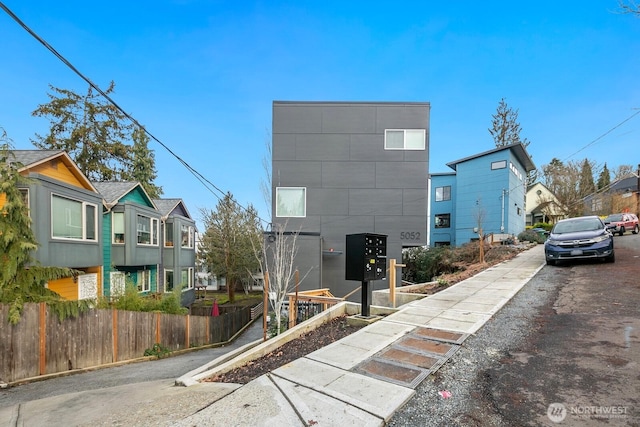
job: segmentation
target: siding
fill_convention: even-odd
[[[28,173],[38,173],[52,178],[70,185],[87,189],[90,187],[84,185],[80,181],[70,166],[65,164],[61,159],[53,159],[52,161],[37,165],[35,167],[28,169]]]

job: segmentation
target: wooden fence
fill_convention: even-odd
[[[219,316],[198,316],[97,309],[87,311],[74,318],[69,318],[62,321],[44,303],[25,304],[20,322],[14,326],[7,322],[8,306],[0,305],[0,382],[11,383],[38,376],[98,366],[143,357],[145,350],[158,343],[172,351],[227,341],[251,321],[251,308],[247,307]]]

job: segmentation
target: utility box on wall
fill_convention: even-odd
[[[386,278],[386,249],[387,235],[364,233],[362,234],[354,234],[346,236],[345,280],[363,281],[380,280]]]

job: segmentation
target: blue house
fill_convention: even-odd
[[[536,169],[523,144],[513,144],[454,161],[447,164],[454,172],[430,174],[430,203],[429,226],[430,246],[450,245],[458,246],[479,238],[479,233],[501,240],[509,236],[515,236],[525,229],[526,212],[525,203],[527,180],[527,173]]]

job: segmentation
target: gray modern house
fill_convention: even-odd
[[[160,238],[162,250],[161,263],[159,267],[160,271],[158,278],[158,291],[163,292],[173,292],[175,285],[182,286],[181,302],[182,306],[189,306],[195,301],[195,266],[196,262],[195,241],[196,224],[190,215],[182,199],[172,198],[174,199],[154,199],[153,202],[161,214],[161,233]]]
[[[273,105],[272,144],[272,222],[284,226],[287,232],[299,233],[296,266],[304,279],[300,285],[300,290],[327,288],[337,297],[350,296],[349,300],[359,300],[360,294],[357,290],[361,283],[345,279],[346,236],[352,234],[373,233],[387,236],[386,256],[402,261],[402,248],[427,244],[428,177],[430,104],[414,102],[306,102],[274,101]],[[371,282],[372,290],[389,287],[385,279]]]

